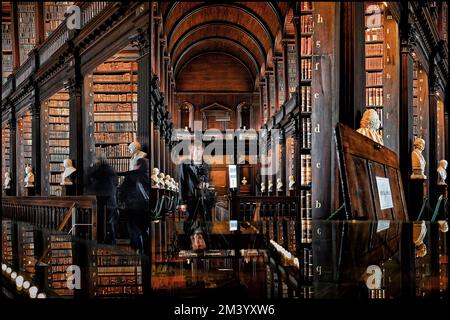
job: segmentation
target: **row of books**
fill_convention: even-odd
[[[312,63],[311,59],[301,59],[301,79],[304,80],[308,80],[312,79]]]
[[[63,164],[61,163],[52,163],[48,164],[50,165],[50,171],[55,172],[62,172],[63,170]]]
[[[69,109],[62,106],[65,108],[59,108],[53,107],[49,108],[49,115],[52,116],[69,116]]]
[[[69,131],[56,131],[54,130],[50,131],[49,129],[49,139],[69,139]],[[50,144],[53,145],[69,145],[66,141],[62,140],[63,141],[54,141]]]
[[[383,72],[366,72],[366,86],[373,86],[382,85],[383,83]]]
[[[61,165],[59,170],[56,170],[50,173],[50,177],[49,182],[53,184],[59,184],[61,181],[61,174],[62,170],[61,169]]]
[[[301,111],[304,112],[311,112],[312,110],[311,88],[310,86],[309,86],[301,86],[300,92],[301,102],[300,101],[301,107]]]
[[[366,106],[383,106],[383,88],[366,88]]]
[[[301,55],[312,55],[312,37],[308,36],[306,37],[302,36],[301,39]]]
[[[137,84],[94,84],[93,89],[94,87],[94,91],[137,91]]]
[[[311,140],[312,136],[311,123],[311,118],[302,118],[302,128],[303,132],[302,139],[302,148],[309,149],[311,148]]]
[[[310,190],[302,190],[301,193],[301,200],[300,198],[301,204],[301,219],[312,219],[312,194]]]
[[[125,82],[123,81],[132,82],[130,81],[137,82],[138,80],[138,76],[129,72],[131,73],[125,73],[118,75],[106,75],[108,74],[103,75],[99,75],[97,74],[93,76],[93,79],[94,83],[99,82]]]
[[[53,138],[50,138],[49,142],[49,146],[67,147],[71,146],[70,145],[70,141],[68,139],[64,139],[50,140]],[[65,134],[68,136],[68,133]]]
[[[129,156],[128,144],[121,144],[119,145],[110,146],[102,147],[96,147],[96,153],[97,157],[101,155],[108,158],[121,157]]]
[[[65,154],[52,154],[48,155],[50,156],[50,161],[55,162],[61,162],[61,163],[66,159],[67,159],[68,156]]]
[[[7,263],[5,264],[11,265],[13,261],[12,242],[12,222],[8,220],[2,220],[1,223],[2,244],[1,248],[2,256],[2,262]]]
[[[107,61],[97,67],[96,70],[97,72],[106,71],[118,71],[129,70],[134,69],[132,70],[137,70],[137,63],[135,62],[121,62],[123,61],[117,62],[109,62]]]
[[[133,141],[134,137],[134,133],[132,132],[111,132],[107,133],[97,132],[95,134],[95,139],[96,143],[121,143],[129,141]]]
[[[308,281],[312,281],[313,277],[313,260],[312,249],[310,248],[303,248],[303,256],[301,268],[301,273],[304,279]]]
[[[365,37],[367,42],[376,41],[383,41],[384,37],[384,32],[383,28],[375,28],[373,29],[368,29],[367,28]]]
[[[57,133],[65,132],[69,133],[69,124],[54,124],[50,123],[48,128],[50,132],[59,132]],[[68,136],[67,137],[68,139]]]
[[[140,258],[141,257],[132,255],[128,256],[116,255],[98,255],[97,260],[97,265],[101,267],[104,266],[108,266],[112,265],[119,266],[132,266],[139,265],[140,263]]]
[[[365,66],[366,70],[381,69],[383,69],[383,57],[368,57],[367,59],[366,57]]]
[[[310,185],[312,181],[312,164],[311,155],[301,155],[301,185]]]
[[[287,47],[288,63],[288,80],[289,92],[293,95],[296,91],[298,83],[297,64],[297,55],[296,50],[295,43],[288,43]]]
[[[35,267],[36,261],[34,243],[34,231],[32,226],[26,225],[20,225],[19,229],[21,236],[21,242],[20,246],[22,247],[21,264],[20,269],[28,274],[28,276],[33,277],[35,273]]]
[[[95,121],[98,122],[121,122],[132,121],[134,120],[131,114],[125,113],[120,113],[102,114],[96,113],[94,116]]]
[[[94,107],[94,111],[97,112],[131,112],[132,110],[132,103],[126,103],[112,104],[103,103],[99,104],[95,104]]]
[[[73,249],[70,235],[52,235],[48,238],[49,254],[49,258],[48,262],[49,266],[49,287],[51,287],[55,293],[61,296],[73,296],[74,291],[67,288],[67,284],[66,271],[69,266],[74,264],[72,249]]]
[[[379,55],[383,55],[383,43],[370,43],[365,45],[365,55],[368,56]]]
[[[96,132],[114,132],[131,131],[136,131],[135,124],[131,122],[118,122],[116,123],[95,123],[95,128]]]
[[[113,101],[126,102],[137,101],[137,93],[127,93],[125,94],[96,94],[95,93],[94,98],[96,102],[101,101],[107,101],[105,102]]]
[[[49,116],[49,123],[56,124],[64,124],[68,123],[68,119],[67,117],[53,116]]]
[[[107,158],[107,163],[112,167],[114,171],[118,172],[122,172],[130,170],[129,169],[129,160],[124,158],[125,159],[119,159],[109,158],[108,160]]]
[[[2,50],[12,50],[12,44],[11,29],[11,25],[10,23],[2,22]]]
[[[301,12],[303,10],[308,11],[313,10],[313,3],[310,1],[303,1],[301,2],[300,3],[300,8]]]
[[[312,15],[302,15],[301,18],[301,33],[308,33],[313,32],[313,19]]]
[[[301,242],[304,243],[312,243],[312,220],[308,219],[302,219],[301,222],[301,227],[302,233]]]

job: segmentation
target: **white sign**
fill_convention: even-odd
[[[389,179],[384,177],[376,177],[378,191],[381,210],[392,208],[393,208],[393,203],[391,191],[389,181]]]
[[[377,233],[382,231],[385,230],[389,229],[390,223],[390,221],[388,220],[379,220],[377,223]]]
[[[230,231],[237,231],[238,225],[238,221],[236,220],[231,220],[229,221]]]
[[[235,165],[229,165],[229,188],[237,188],[237,166]]]

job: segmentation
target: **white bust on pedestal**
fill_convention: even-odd
[[[61,181],[60,185],[72,185],[73,183],[70,177],[77,169],[73,167],[73,164],[71,159],[66,159],[63,161],[64,171],[61,176]]]
[[[284,191],[281,189],[283,188],[283,184],[280,177],[279,179],[278,177],[277,182],[277,183],[276,187],[278,192]]]
[[[384,145],[383,139],[381,135],[376,131],[379,130],[381,123],[377,112],[373,109],[367,109],[364,113],[362,118],[360,122],[360,127],[357,132],[367,137],[380,144],[380,145]]]
[[[261,182],[261,191],[262,193],[266,192],[266,186],[264,182]]]
[[[295,179],[293,175],[290,175],[289,178],[289,190],[292,191],[295,189]]]
[[[24,180],[25,183],[25,187],[34,187],[35,178],[33,173],[32,171],[32,167],[27,165],[25,168],[25,170],[26,176]]]
[[[437,170],[438,174],[438,185],[447,185],[446,182],[446,180],[447,176],[446,171],[448,164],[449,163],[445,160],[441,160],[439,163],[439,166]]]
[[[155,188],[153,189],[159,188],[160,181],[158,176],[160,172],[158,168],[154,168],[152,169],[151,182],[151,188]]]
[[[165,174],[161,172],[159,174],[159,181],[158,185],[160,189],[165,189]]]
[[[129,169],[130,171],[135,170],[136,164],[137,166],[137,161],[142,158],[145,158],[147,154],[146,153],[141,151],[141,144],[137,141],[133,141],[128,147],[131,157],[129,163]]]
[[[4,188],[5,190],[10,189],[10,185],[11,181],[10,174],[9,172],[5,172]]]
[[[410,178],[413,179],[423,179],[423,180],[427,179],[427,178],[424,173],[425,168],[426,164],[425,158],[423,157],[422,152],[424,150],[425,146],[425,142],[424,140],[420,138],[416,138],[414,142],[414,147],[415,147],[411,154],[412,164],[412,168],[413,172]]]
[[[247,181],[246,177],[243,177],[242,181],[241,182],[242,185],[247,185],[248,181]]]
[[[268,192],[272,192],[273,190],[273,184],[272,180],[269,180],[268,187]]]
[[[167,190],[171,190],[171,179],[170,175],[166,175],[164,179],[164,183],[166,191]]]

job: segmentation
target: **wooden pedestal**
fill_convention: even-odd
[[[408,208],[409,220],[413,221],[417,220],[421,210],[424,200],[427,196],[426,180],[418,179],[411,179],[410,182],[410,197],[408,203]],[[421,219],[426,220],[430,218],[429,213],[425,211],[422,215]]]

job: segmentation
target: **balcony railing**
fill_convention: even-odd
[[[2,99],[5,99],[8,95],[12,93],[13,89],[13,81],[12,77],[9,77],[7,81],[4,84],[2,88]]]
[[[25,63],[20,66],[16,73],[16,87],[17,87],[26,79],[30,76],[35,69],[35,55],[33,51],[31,51],[29,56]]]
[[[101,12],[109,6],[114,5],[114,2],[103,1],[101,2],[84,2],[79,5],[81,9],[81,25],[82,29],[85,26],[92,20]]]

